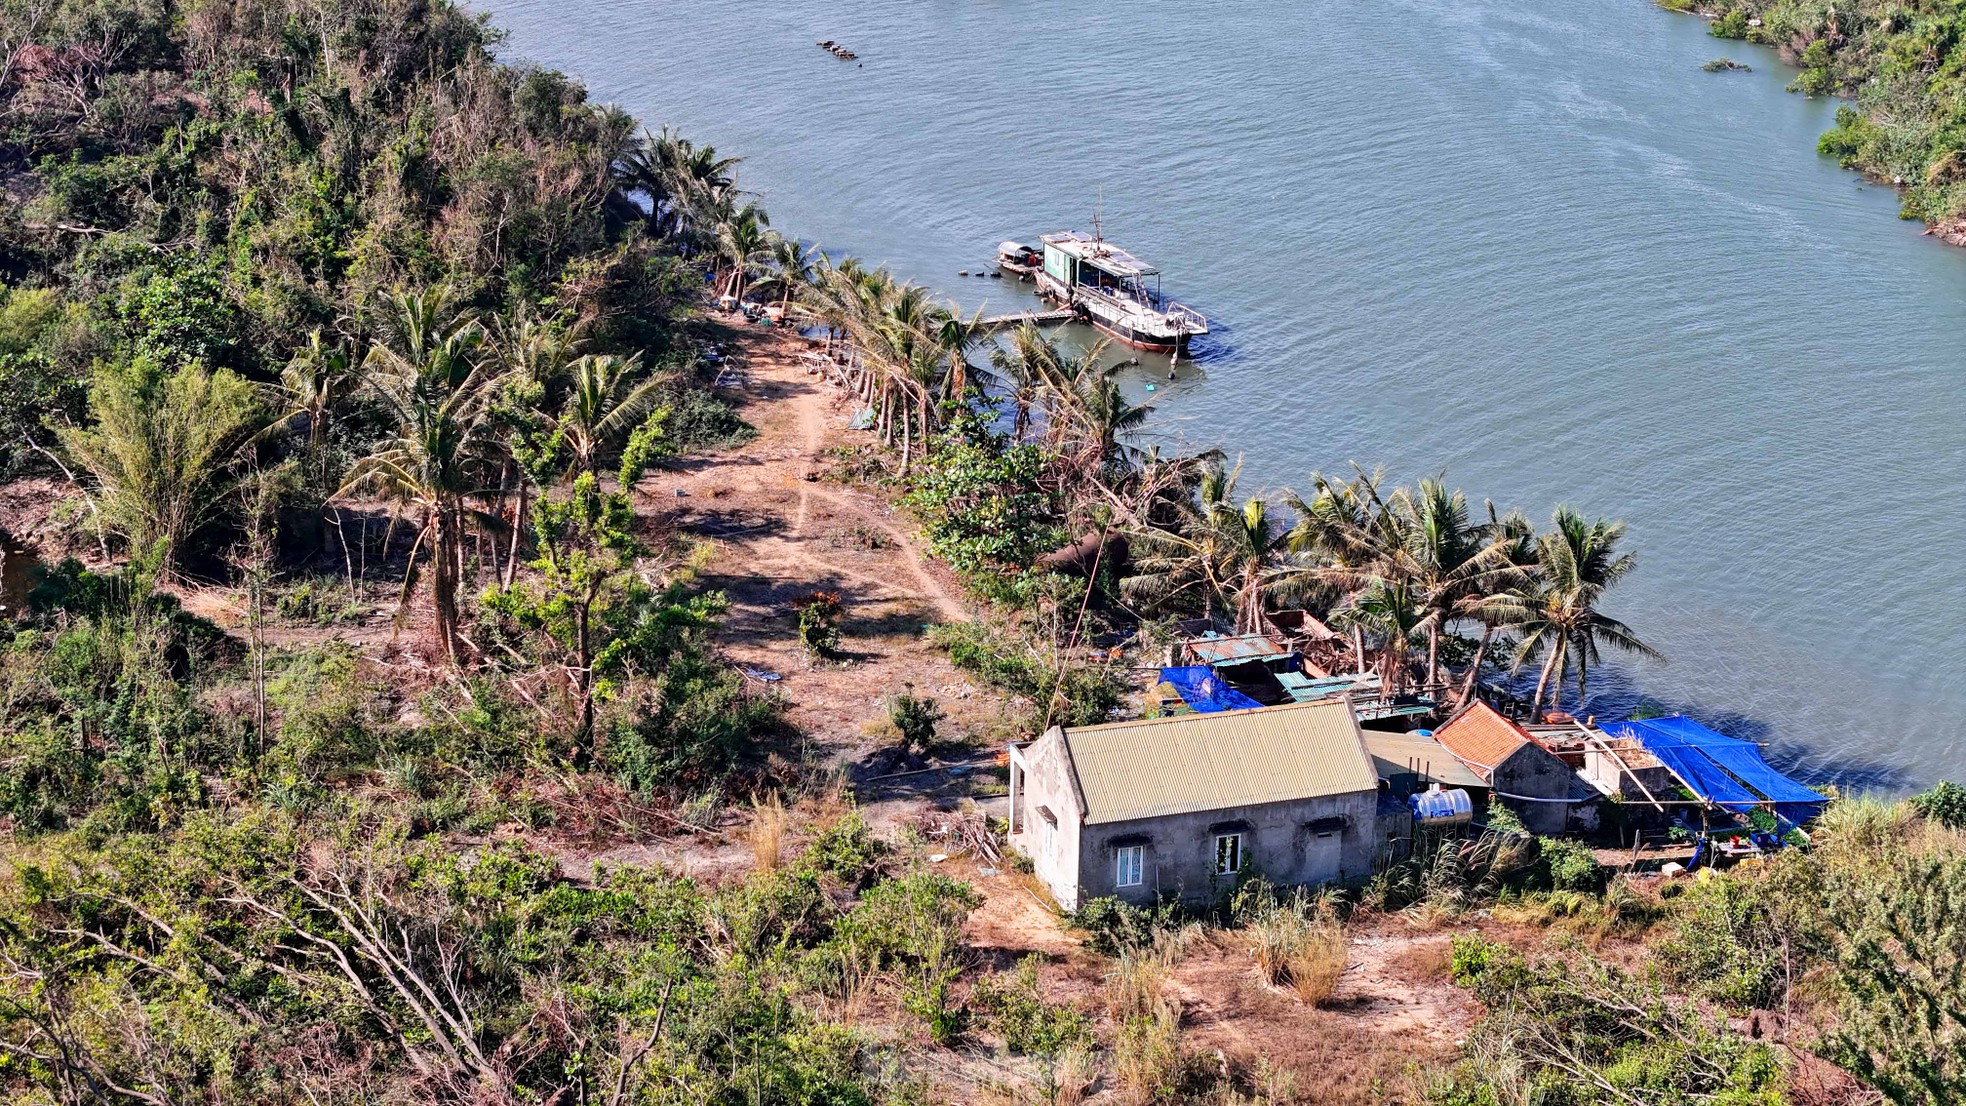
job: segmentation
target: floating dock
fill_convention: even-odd
[[[1080,315],[1075,309],[1065,308],[1052,310],[1016,312],[985,317],[979,321],[982,327],[996,329],[1019,326],[1028,323],[1039,326],[1048,326],[1077,321]]]

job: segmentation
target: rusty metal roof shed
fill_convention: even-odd
[[[1133,820],[1377,790],[1378,774],[1367,752],[1349,703],[1340,698],[1309,703],[1063,729],[1064,746],[1080,790],[1087,824]]]

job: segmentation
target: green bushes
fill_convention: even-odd
[[[1935,823],[1954,829],[1966,828],[1966,788],[1949,781],[1942,781],[1926,792],[1913,796],[1909,801],[1911,808],[1921,816]]]
[[[1114,897],[1090,898],[1069,916],[1071,926],[1085,932],[1087,947],[1100,955],[1115,957],[1124,952],[1152,947],[1161,934],[1177,928],[1183,920],[1179,907],[1169,901],[1150,907],[1139,907]]]
[[[1902,216],[1938,223],[1966,216],[1966,36],[1959,33],[1966,10],[1959,0],[1908,6],[1884,0],[1828,5],[1806,0],[1697,0],[1689,6],[1715,17],[1710,33],[1722,38],[1745,40],[1777,48],[1799,71],[1790,88],[1807,96],[1851,92],[1857,103],[1839,110],[1835,127],[1820,137],[1818,149],[1846,166],[1902,188]]]
[[[902,737],[904,748],[911,751],[925,750],[934,743],[936,735],[936,726],[947,717],[932,697],[914,695],[910,687],[893,697],[888,704],[889,721]]]
[[[1670,933],[1660,946],[1660,963],[1666,979],[1675,985],[1738,1010],[1776,1007],[1789,986],[1788,970],[1793,960],[1786,930],[1778,924],[1761,883],[1748,878],[1722,876],[1695,881],[1675,904],[1678,911]]]
[[[901,1090],[873,1041],[819,1016],[788,968],[804,951],[881,940],[881,984],[924,994],[922,965],[956,961],[959,945],[935,962],[920,949],[951,938],[976,897],[964,885],[921,873],[879,884],[844,911],[819,890],[812,873],[770,873],[707,895],[689,879],[635,867],[596,871],[586,884],[565,880],[555,859],[514,844],[472,849],[407,838],[402,821],[355,804],[316,824],[273,813],[193,814],[172,830],[93,847],[69,837],[24,854],[0,880],[0,953],[35,975],[0,983],[0,1034],[47,1049],[48,1062],[0,1066],[0,1085],[10,1097],[60,1099],[66,1088],[109,1079],[178,1101],[309,1102],[357,1073],[370,1092],[421,1100],[433,1079],[484,1095],[602,1101],[619,1084],[634,1102],[869,1103]],[[1073,1019],[1009,988],[991,1014],[1032,1050],[1076,1036]],[[331,1069],[231,1062],[246,1049],[325,1050]],[[75,936],[65,951],[37,936],[51,926]],[[964,1013],[944,992],[939,1015],[952,1026]]]
[[[1035,733],[1047,717],[1054,724],[1069,726],[1103,723],[1121,706],[1128,685],[1109,668],[1042,654],[1034,646],[997,631],[982,622],[936,624],[927,631],[931,642],[946,651],[955,666],[999,689],[1027,699],[1033,703],[1026,728]]]
[[[1005,1047],[1014,1054],[1048,1056],[1057,1054],[1074,1045],[1092,1043],[1092,1023],[1086,1015],[1066,1005],[1047,1002],[1039,992],[1037,974],[1042,958],[1034,954],[1022,960],[1011,975],[991,975],[978,982],[970,1001],[984,1013],[993,1031],[1004,1039]]]
[[[1435,1103],[1538,1102],[1586,1103],[1719,1101],[1742,1106],[1780,1106],[1784,1073],[1777,1055],[1765,1044],[1748,1040],[1686,1002],[1669,998],[1657,983],[1578,955],[1531,960],[1508,948],[1471,936],[1454,941],[1452,976],[1481,1002],[1484,1012],[1467,1038],[1468,1058],[1451,1082],[1436,1090]]]
[[[1038,445],[1017,444],[986,429],[974,417],[965,417],[944,435],[911,478],[906,504],[922,519],[930,551],[967,577],[992,576],[1026,569],[1037,556],[1054,548],[1063,540],[1054,499],[1040,484],[1049,460]]]

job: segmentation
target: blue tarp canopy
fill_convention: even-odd
[[[1184,702],[1198,713],[1210,713],[1262,706],[1258,701],[1236,690],[1207,666],[1164,667],[1160,671],[1162,681],[1173,686]]]
[[[1819,813],[1829,799],[1770,767],[1755,744],[1725,736],[1689,718],[1677,716],[1607,724],[1604,728],[1608,734],[1636,739],[1685,782],[1698,798],[1740,812],[1769,801],[1779,817],[1795,825]]]

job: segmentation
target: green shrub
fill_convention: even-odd
[[[1012,1054],[1053,1057],[1074,1046],[1092,1042],[1092,1019],[1066,1004],[1046,1002],[1039,989],[1037,973],[1043,957],[1033,954],[1021,960],[1013,973],[988,975],[978,982],[969,1001],[984,1015],[990,1028],[1004,1039],[1005,1046]]]
[[[1106,895],[1089,899],[1069,916],[1070,925],[1085,932],[1087,948],[1104,956],[1118,956],[1121,952],[1151,947],[1160,933],[1179,927],[1183,920],[1177,905],[1170,902],[1159,903],[1151,907],[1140,907]]]
[[[929,551],[966,576],[984,576],[1026,569],[1036,557],[1064,541],[1053,496],[1041,483],[1050,459],[1037,445],[1012,443],[1006,436],[994,434],[973,418],[962,418],[938,440],[937,445],[911,477],[911,488],[904,501],[923,521]]]
[[[981,622],[935,624],[928,629],[929,641],[947,652],[953,665],[999,689],[1029,699],[1032,705],[1024,728],[1036,733],[1048,717],[1052,724],[1068,726],[1097,724],[1108,720],[1122,704],[1129,685],[1110,668],[1040,654],[1031,645],[1003,635]]]
[[[1950,828],[1966,828],[1966,788],[1949,781],[1943,781],[1927,791],[1911,797],[1909,803],[1917,813],[1928,820]]]
[[[1739,1010],[1778,1006],[1787,985],[1785,955],[1789,942],[1759,882],[1749,878],[1724,875],[1692,882],[1677,903],[1671,934],[1659,945],[1659,962],[1668,980],[1690,992]]]
[[[932,697],[914,695],[910,688],[892,698],[888,706],[889,720],[902,736],[904,747],[909,750],[924,750],[934,743],[938,723],[947,717]]]
[[[801,644],[812,658],[827,658],[837,654],[840,641],[839,625],[843,610],[840,593],[831,591],[815,591],[794,602],[793,606],[797,614],[798,636]]]
[[[1596,860],[1590,849],[1582,843],[1566,839],[1542,837],[1538,839],[1540,852],[1537,870],[1539,881],[1546,881],[1548,889],[1559,891],[1579,891],[1595,893],[1603,889],[1608,873]]]
[[[830,876],[851,887],[865,887],[878,873],[878,866],[889,853],[888,847],[872,836],[860,812],[856,808],[823,831],[808,845],[800,864],[814,872]]]

